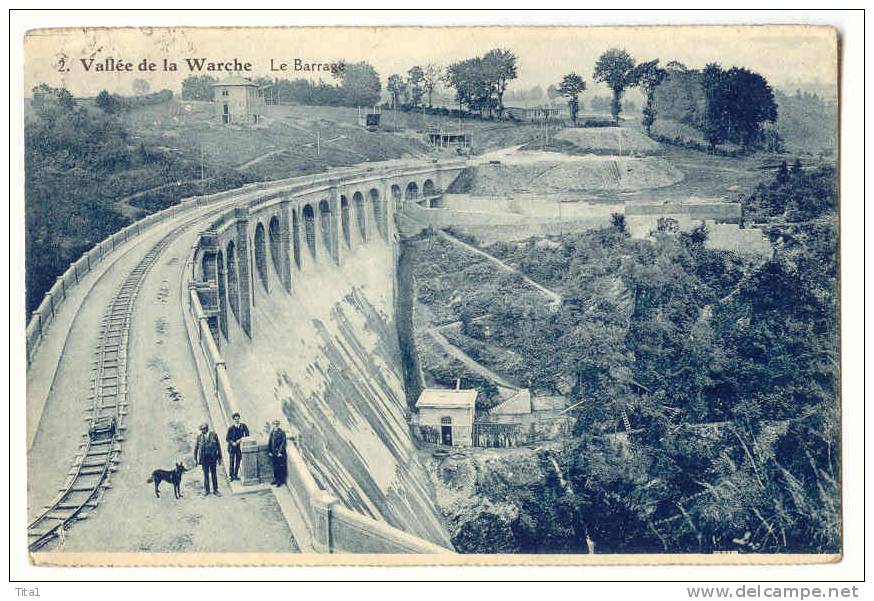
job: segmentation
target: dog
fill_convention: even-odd
[[[154,483],[156,497],[160,498],[159,486],[161,482],[167,482],[172,483],[174,490],[174,494],[176,499],[183,497],[181,490],[182,473],[188,471],[181,462],[177,462],[174,470],[166,470],[158,469],[154,470],[146,482],[149,483]]]

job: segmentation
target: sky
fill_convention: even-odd
[[[821,26],[766,26],[586,27],[461,27],[259,28],[173,28],[53,29],[29,31],[25,39],[25,95],[38,83],[67,87],[75,96],[91,96],[102,90],[130,95],[134,78],[146,79],[153,90],[168,88],[178,93],[182,79],[191,74],[183,59],[199,57],[217,61],[239,60],[252,63],[253,70],[242,76],[319,77],[315,72],[270,72],[270,61],[292,65],[295,61],[323,63],[366,60],[376,68],[384,82],[391,73],[404,73],[412,65],[430,63],[445,64],[482,54],[494,47],[511,48],[518,56],[518,78],[509,89],[524,89],[557,83],[566,72],[575,71],[588,81],[590,92],[608,92],[590,81],[596,58],[609,47],[623,47],[639,61],[659,58],[663,64],[675,59],[694,69],[714,61],[726,66],[744,66],[765,76],[774,87],[792,89],[801,84],[837,86],[837,46],[835,30]],[[95,58],[95,64],[110,59],[134,63],[134,72],[87,72],[79,60]],[[143,59],[157,64],[156,70],[140,72],[137,68]],[[179,72],[162,71],[163,59],[179,64]]]

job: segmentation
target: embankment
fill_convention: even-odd
[[[537,193],[555,191],[563,192],[584,191],[594,192],[609,191],[632,191],[670,186],[682,180],[684,174],[663,158],[651,157],[604,156],[592,154],[573,156],[551,152],[520,151],[500,158],[499,162],[481,164],[471,173],[467,191],[474,195],[500,195],[527,192]]]
[[[566,141],[572,144],[577,151],[605,154],[649,154],[661,152],[660,144],[648,137],[641,131],[623,127],[599,127],[597,128],[568,128],[564,129],[556,135],[556,139]]]

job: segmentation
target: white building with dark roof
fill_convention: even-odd
[[[473,389],[464,390],[456,389],[424,389],[416,403],[418,413],[416,421],[425,439],[440,445],[449,446],[472,446],[472,434],[477,394],[477,390]]]
[[[257,123],[264,111],[265,102],[261,88],[255,83],[238,75],[213,83],[215,110],[222,123],[228,124],[233,123]]]

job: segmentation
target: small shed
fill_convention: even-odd
[[[421,430],[434,432],[434,436],[428,437],[438,444],[448,446],[472,446],[472,434],[477,394],[476,389],[439,389],[425,388],[416,403],[418,414],[417,422]]]
[[[263,113],[265,102],[262,89],[255,83],[250,80],[236,76],[222,80],[213,84],[215,111],[223,124],[238,123],[257,123]]]

